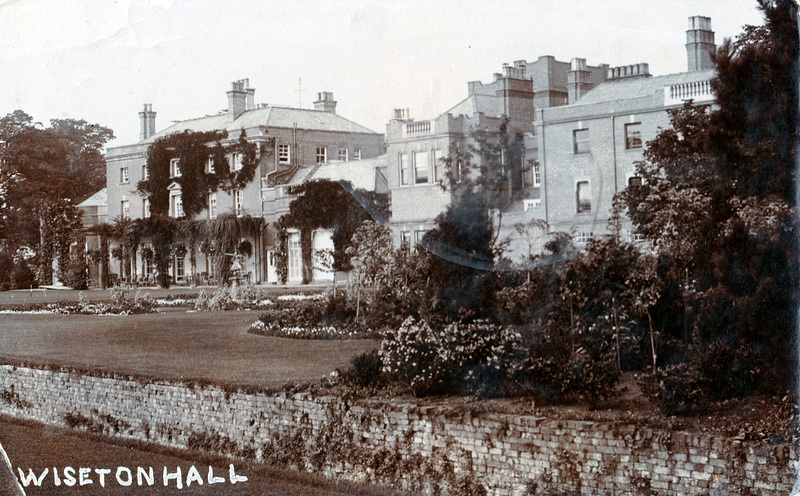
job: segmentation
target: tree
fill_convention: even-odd
[[[60,252],[63,263],[64,246],[53,245],[54,240],[63,239],[64,229],[72,229],[78,226],[74,221],[74,206],[105,185],[105,164],[102,154],[103,145],[114,136],[110,129],[81,120],[65,119],[52,119],[49,128],[43,128],[22,111],[16,111],[0,119],[0,140],[5,142],[0,170],[0,190],[3,200],[0,204],[0,216],[3,220],[2,233],[14,250],[21,246],[32,246],[37,253],[40,276],[45,278],[42,282],[50,282],[50,268],[54,255]]]
[[[445,187],[450,190],[451,201],[446,210],[436,218],[436,227],[427,233],[421,245],[429,253],[428,272],[437,291],[436,300],[447,315],[456,318],[464,311],[470,313],[481,305],[476,302],[480,297],[479,286],[481,275],[492,268],[501,251],[498,241],[503,212],[520,197],[522,182],[522,175],[528,165],[524,161],[524,149],[522,137],[511,133],[505,120],[496,132],[479,130],[472,133],[466,147],[453,146],[445,160],[447,179]]]
[[[762,391],[787,390],[794,386],[796,355],[793,345],[798,289],[798,261],[796,207],[794,198],[795,148],[797,144],[798,104],[796,80],[798,47],[797,6],[791,0],[759,1],[766,16],[767,24],[759,28],[748,27],[736,41],[725,41],[715,56],[717,75],[712,84],[717,96],[717,109],[689,105],[671,113],[672,127],[647,144],[644,161],[636,166],[643,184],[629,187],[621,196],[628,204],[629,214],[638,231],[653,244],[658,256],[657,271],[664,285],[650,314],[657,325],[688,346],[719,351],[713,354],[688,353],[682,358],[708,374],[704,383],[720,398]],[[712,364],[721,356],[734,356],[740,360],[737,374]],[[719,387],[727,381],[737,387]]]

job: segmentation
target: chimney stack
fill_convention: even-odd
[[[144,104],[143,111],[139,112],[140,120],[140,141],[143,141],[155,134],[155,122],[156,112],[152,112],[152,104]]]
[[[571,104],[579,100],[584,94],[590,90],[592,86],[590,78],[591,73],[587,69],[586,59],[582,58],[572,58],[570,65],[570,69],[567,74],[568,103]]]
[[[248,109],[247,106],[249,98],[249,80],[245,79],[231,82],[231,90],[227,92],[228,98],[228,113],[234,121],[237,118]]]
[[[711,29],[711,19],[708,17],[699,16],[689,17],[689,27],[687,31],[687,41],[686,45],[688,65],[688,71],[691,72],[713,69],[712,54],[716,49],[714,37],[714,33]]]
[[[318,95],[318,99],[314,102],[315,110],[320,111],[327,112],[335,114],[337,102],[334,100],[332,92],[319,92]]]

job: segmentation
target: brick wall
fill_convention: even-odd
[[[57,372],[7,365],[0,367],[0,413],[56,424],[103,430],[107,435],[144,440],[175,447],[201,446],[341,478],[389,483],[399,488],[431,494],[465,494],[479,486],[496,495],[551,494],[725,495],[729,494],[788,495],[795,477],[790,464],[797,459],[796,449],[788,444],[767,444],[696,433],[663,431],[617,422],[558,421],[530,416],[478,413],[462,408],[427,407],[401,401],[347,401],[331,397],[316,397],[306,393],[282,394],[227,392],[213,387],[142,381],[119,377],[97,377],[66,371]]]

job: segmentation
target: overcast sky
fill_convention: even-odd
[[[755,0],[591,0],[384,1],[127,0],[0,0],[0,116],[21,108],[46,125],[51,118],[80,118],[112,128],[117,137],[112,146],[139,141],[138,113],[144,103],[152,103],[158,131],[174,121],[215,113],[225,108],[231,81],[248,77],[257,102],[312,108],[317,91],[333,91],[338,113],[381,134],[393,108],[409,108],[413,118],[433,118],[465,97],[469,80],[489,82],[504,62],[553,55],[560,61],[582,56],[591,65],[606,63],[615,66],[647,61],[654,75],[686,71],[685,36],[688,16],[711,16],[717,43],[739,33],[743,25],[764,23]]]

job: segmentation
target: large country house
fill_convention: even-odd
[[[228,110],[222,113],[176,123],[156,134],[155,113],[148,104],[141,113],[141,142],[107,150],[107,203],[96,210],[105,212],[105,222],[121,217],[140,218],[148,216],[147,200],[136,192],[138,182],[146,176],[147,151],[158,138],[185,131],[227,131],[227,140],[233,144],[244,131],[247,141],[260,145],[255,179],[238,190],[209,192],[208,207],[195,218],[212,218],[226,211],[263,218],[270,227],[287,211],[299,184],[318,178],[345,179],[362,188],[391,194],[391,215],[389,223],[396,246],[417,244],[435,224],[435,219],[451,202],[452,189],[448,187],[444,160],[454,151],[468,149],[476,132],[493,132],[505,125],[510,133],[523,137],[522,167],[516,169],[520,177],[511,178],[516,200],[501,212],[492,212],[499,239],[506,242],[506,256],[516,262],[538,253],[555,231],[569,233],[579,248],[593,237],[608,232],[614,195],[636,180],[634,163],[642,159],[644,144],[670,125],[667,110],[682,106],[688,100],[699,103],[714,102],[710,81],[714,76],[712,54],[716,48],[709,17],[691,16],[686,34],[687,72],[661,76],[651,76],[647,62],[611,68],[608,64],[589,65],[580,57],[564,63],[550,56],[504,64],[491,83],[469,82],[467,97],[431,120],[414,120],[407,109],[395,109],[384,137],[337,115],[332,93],[319,93],[314,110],[254,104],[254,90],[246,79],[233,83],[228,95]],[[277,245],[273,229],[266,228],[249,268],[251,282],[272,282],[278,279],[273,254]],[[301,281],[299,234],[288,233],[288,283]],[[169,184],[169,215],[182,216],[180,184]],[[331,248],[330,233],[323,230],[313,236],[313,251]],[[185,261],[175,256],[171,273],[177,281],[186,277]],[[212,275],[215,271],[211,260],[200,257],[198,272]],[[632,240],[638,239],[629,222],[623,218],[623,234]],[[229,156],[231,170],[241,166],[235,153]],[[328,279],[334,276],[314,270],[314,279]],[[140,259],[141,275],[151,271]]]
[[[342,179],[349,179],[360,163],[375,175],[374,163],[363,160],[378,157],[384,153],[383,136],[336,114],[336,103],[331,92],[319,92],[314,110],[266,104],[255,105],[255,89],[250,87],[248,78],[233,82],[228,93],[228,110],[218,114],[177,122],[159,132],[155,132],[155,113],[150,104],[145,104],[140,114],[141,134],[139,143],[107,149],[107,177],[105,221],[110,223],[119,218],[138,219],[150,217],[149,199],[136,190],[140,181],[148,179],[147,152],[160,138],[187,131],[196,132],[224,131],[226,137],[221,141],[221,145],[237,143],[243,134],[247,142],[256,145],[256,162],[254,178],[248,183],[229,191],[220,190],[208,191],[206,209],[194,216],[194,220],[213,219],[224,213],[263,218],[268,222],[274,222],[283,210],[288,209],[288,201],[278,204],[273,200],[282,194],[287,184],[312,178],[321,166],[349,171]],[[267,223],[267,227],[252,244],[257,248],[251,257],[244,259],[242,271],[251,283],[275,282],[277,277],[271,254],[275,241]],[[168,214],[172,217],[185,218],[180,181],[174,180],[167,187],[169,198]],[[197,254],[196,274],[202,275],[202,282],[213,281],[216,270],[212,257]],[[184,282],[189,274],[187,255],[174,255],[170,272],[176,282]],[[152,264],[139,256],[136,273],[143,279],[152,278]],[[242,153],[229,153],[227,165],[233,173],[243,168]],[[330,245],[330,233],[322,232],[315,239],[315,247],[322,249]],[[174,157],[170,166],[170,177],[177,179],[182,174],[179,157]],[[111,269],[118,273],[121,269],[117,263]]]
[[[434,225],[434,219],[450,204],[450,192],[439,184],[444,179],[444,159],[450,150],[466,149],[474,131],[498,130],[502,122],[508,122],[509,131],[524,136],[524,173],[513,181],[522,190],[518,201],[496,217],[499,239],[509,242],[505,252],[514,260],[539,252],[552,232],[570,233],[577,245],[582,247],[591,237],[607,232],[613,196],[636,179],[634,162],[642,159],[643,144],[669,125],[667,109],[682,106],[686,100],[705,103],[713,101],[710,82],[714,75],[711,55],[716,47],[709,17],[690,17],[686,47],[688,72],[653,77],[646,62],[616,68],[603,64],[589,66],[585,59],[574,58],[568,64],[546,55],[533,62],[522,60],[504,66],[491,83],[469,82],[468,97],[434,119],[413,120],[406,109],[397,109],[386,127],[388,177],[392,200],[391,226],[396,245],[419,242]],[[635,238],[627,222],[625,235]]]

